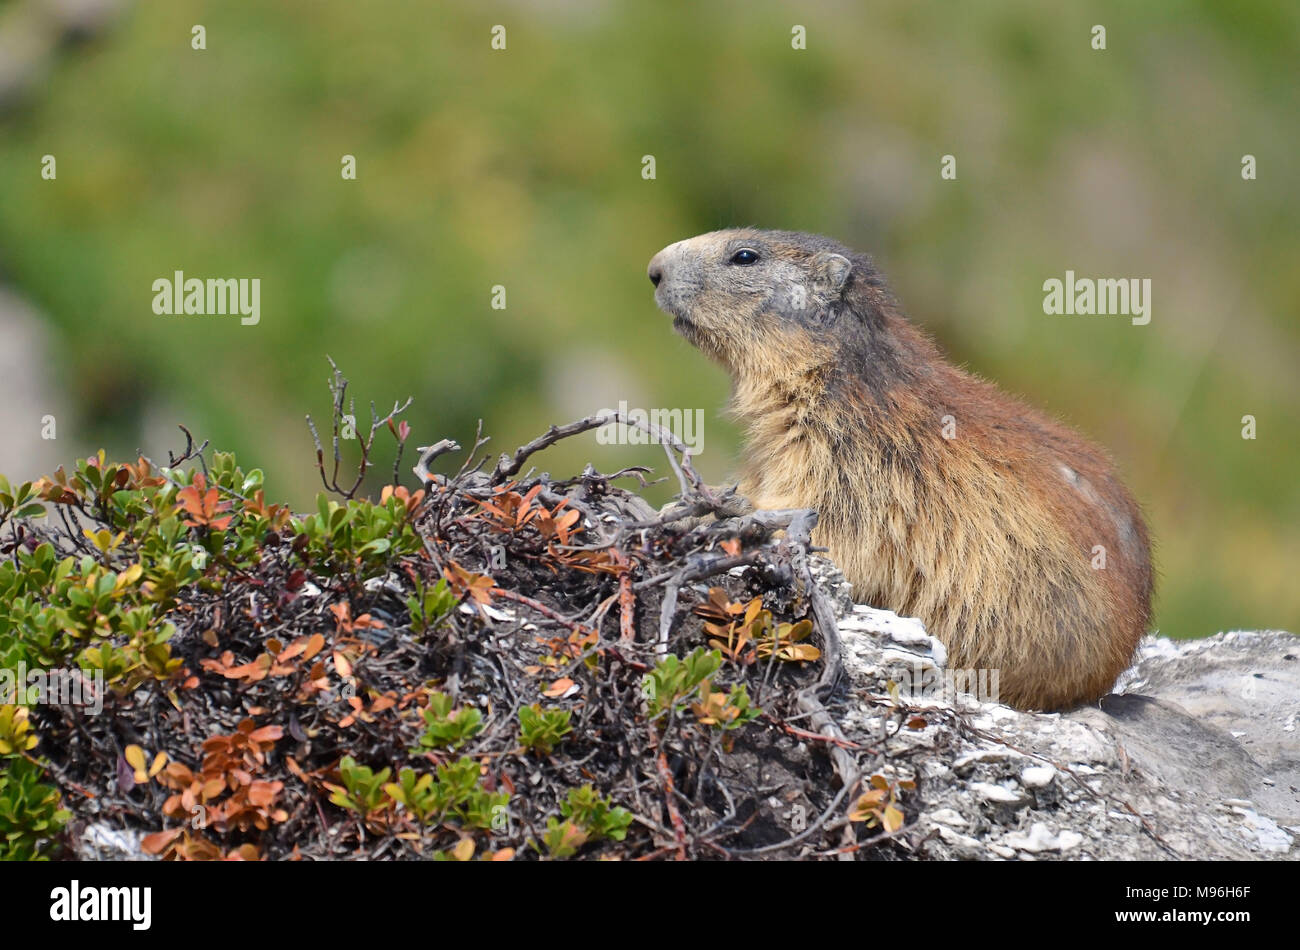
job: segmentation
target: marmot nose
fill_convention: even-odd
[[[648,268],[648,275],[650,280],[655,287],[658,287],[664,275],[664,267],[662,259],[662,253],[655,255],[650,262]]]

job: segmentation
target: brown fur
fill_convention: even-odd
[[[948,647],[951,668],[998,670],[1001,700],[1022,708],[1059,709],[1100,698],[1128,664],[1149,620],[1153,581],[1147,534],[1140,511],[1102,451],[1059,423],[945,361],[935,345],[903,317],[869,259],[817,235],[740,230],[715,232],[667,247],[650,264],[658,301],[684,336],[729,370],[734,383],[730,410],[748,429],[740,489],[759,508],[814,507],[821,515],[813,540],[826,547],[854,586],[854,599],[918,618]],[[755,265],[731,263],[740,248],[757,251]],[[1095,545],[1105,548],[1105,569],[1093,568]],[[954,417],[956,438],[943,438],[945,416]]]

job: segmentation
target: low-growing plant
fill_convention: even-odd
[[[591,784],[570,790],[560,807],[562,816],[573,821],[586,832],[588,839],[593,841],[607,838],[621,842],[626,837],[627,831],[633,820],[633,814],[626,809],[614,806],[612,797],[601,797]]]
[[[745,663],[768,657],[783,661],[811,661],[820,658],[820,649],[802,642],[814,631],[812,621],[806,618],[795,623],[776,622],[771,612],[762,608],[762,598],[754,598],[745,604],[730,601],[724,589],[716,587],[710,590],[708,601],[696,607],[694,612],[707,619],[704,626],[710,645],[721,652],[730,660]]]
[[[683,659],[671,654],[663,657],[643,680],[643,688],[647,702],[649,718],[653,721],[682,706],[694,695],[700,684],[713,675],[721,664],[721,653],[717,650],[708,651],[698,648]]]
[[[901,809],[896,806],[901,790],[915,790],[917,784],[910,780],[899,780],[892,782],[881,775],[872,775],[869,781],[871,787],[857,798],[848,818],[853,822],[865,822],[867,828],[880,826],[886,833],[892,833],[903,826],[905,817]]]
[[[445,579],[440,579],[437,583],[431,586],[417,580],[416,592],[406,599],[412,630],[417,633],[424,634],[436,628],[441,620],[454,609],[458,598],[449,588]]]
[[[282,727],[275,725],[257,727],[253,719],[244,719],[232,734],[212,736],[204,741],[202,764],[196,772],[177,760],[160,766],[161,752],[147,770],[143,769],[145,757],[142,749],[131,745],[124,751],[127,764],[135,770],[132,777],[138,782],[155,776],[158,783],[173,791],[162,806],[162,813],[170,818],[224,831],[230,828],[267,830],[271,823],[287,821],[288,813],[277,804],[285,783],[260,778],[268,753],[283,735]]]
[[[438,766],[437,777],[434,787],[439,797],[439,814],[457,818],[465,825],[486,830],[499,826],[504,820],[509,794],[505,792],[488,792],[481,784],[479,763],[465,755],[455,762]]]
[[[42,517],[45,513],[44,506],[40,503],[40,488],[31,482],[24,482],[15,488],[4,475],[0,473],[0,525],[11,516],[15,518]]]
[[[614,806],[611,797],[602,797],[588,784],[578,788],[570,789],[560,807],[561,817],[549,817],[540,845],[533,841],[533,847],[539,851],[544,848],[548,856],[554,859],[562,859],[574,856],[585,844],[602,840],[623,841],[633,820],[632,814],[624,808]]]
[[[788,662],[812,661],[820,658],[821,652],[817,647],[801,642],[811,635],[813,628],[812,620],[806,618],[794,623],[783,622],[774,624],[769,611],[762,611],[756,624],[761,624],[755,635],[755,648],[760,659],[769,657]]]
[[[469,757],[462,757],[455,762],[437,766],[436,775],[421,775],[409,768],[400,769],[397,783],[387,783],[383,790],[393,802],[399,804],[423,825],[439,824],[452,817],[465,826],[485,830],[499,830],[503,826],[509,799],[509,792],[491,792],[482,786],[479,763]]]
[[[701,725],[712,726],[725,732],[739,728],[762,716],[762,710],[751,706],[746,684],[736,684],[727,692],[713,691],[711,683],[707,678],[699,686],[700,701],[691,704],[691,708]]]
[[[430,695],[429,704],[422,714],[427,726],[419,740],[417,752],[433,749],[457,749],[482,729],[482,717],[480,711],[469,705],[453,711],[451,697],[443,693],[435,692]]]
[[[512,850],[488,851],[489,844],[526,843],[544,857],[565,858],[598,841],[610,855],[648,853],[666,844],[647,834],[620,849],[635,817],[615,803],[658,767],[659,782],[639,789],[666,806],[663,823],[692,829],[678,852],[698,851],[700,820],[717,796],[683,814],[676,785],[698,790],[737,729],[761,715],[735,674],[774,674],[743,667],[759,658],[808,659],[805,624],[776,624],[759,597],[733,605],[719,588],[707,604],[710,648],[660,659],[647,673],[640,661],[649,601],[637,602],[644,580],[680,552],[673,531],[646,530],[635,548],[589,531],[606,518],[594,482],[586,504],[552,496],[561,483],[493,485],[492,494],[455,479],[432,479],[438,502],[423,521],[425,493],[389,486],[376,503],[356,498],[368,457],[352,488],[333,486],[304,517],[264,500],[262,471],[244,472],[227,452],[203,459],[206,444],[161,468],[149,462],[109,463],[102,452],[30,485],[0,484],[0,665],[33,669],[75,666],[101,673],[110,689],[101,718],[83,723],[0,705],[0,857],[50,855],[67,818],[58,793],[139,818],[153,810],[144,850],[176,860],[316,857],[354,848],[379,856],[418,842],[420,856],[456,860],[509,858]],[[505,600],[542,651],[534,666],[528,634],[519,631],[496,676],[485,677],[476,631],[500,620]],[[204,738],[201,753],[126,744],[117,758],[92,751],[159,735],[154,718],[170,714],[169,699],[185,732]],[[486,728],[488,711],[536,689],[539,702],[519,709],[517,732]],[[342,823],[331,836],[313,818],[323,796]],[[511,825],[510,797],[525,774],[532,794]],[[463,699],[431,688],[469,668]],[[574,717],[561,698],[576,695],[591,734],[574,735]],[[511,570],[480,557],[505,544]],[[615,746],[628,761],[612,766],[603,752]],[[771,710],[785,715],[789,708],[774,690]],[[439,629],[458,633],[446,644],[433,643]],[[31,755],[36,750],[50,757],[48,771]],[[718,542],[734,558],[740,541]],[[31,717],[46,735],[38,746]],[[865,818],[877,801],[863,797]],[[288,735],[293,749],[275,748]]]
[[[519,738],[521,746],[539,755],[545,756],[550,755],[554,748],[570,731],[571,713],[566,709],[543,710],[539,703],[519,708],[520,731]]]
[[[105,682],[121,696],[149,679],[168,680],[178,673],[182,662],[171,655],[169,641],[175,633],[173,624],[160,618],[166,606],[151,600],[155,592],[144,580],[145,568],[138,560],[116,572],[90,556],[57,558],[52,544],[42,543],[31,552],[20,548],[13,559],[0,564],[0,661],[11,669],[23,662],[29,669],[47,669],[75,662],[84,668],[104,671]],[[87,537],[106,558],[121,548],[123,535],[102,530]]]
[[[439,814],[440,801],[433,788],[434,776],[427,774],[420,775],[412,768],[406,767],[399,770],[397,783],[387,783],[384,787],[385,793],[396,803],[401,806],[422,824],[428,823]]]
[[[561,820],[551,816],[547,821],[547,827],[542,839],[549,857],[560,859],[571,857],[589,840],[586,832],[571,819]]]
[[[0,706],[0,756],[7,756],[21,754],[35,747],[40,739],[31,729],[29,719],[30,711],[26,706],[11,704]]]
[[[480,782],[480,766],[474,759],[467,757],[437,767],[435,775],[421,775],[409,768],[400,769],[397,783],[387,781],[392,769],[385,767],[377,772],[358,764],[348,755],[338,764],[342,785],[323,783],[332,793],[330,803],[359,813],[373,829],[385,825],[385,813],[398,803],[423,825],[437,825],[451,818],[468,827],[492,831],[502,825],[509,799],[508,792],[490,792]]]
[[[386,797],[384,787],[391,774],[391,769],[386,767],[377,772],[366,766],[360,765],[350,756],[344,756],[339,763],[338,769],[342,784],[323,783],[332,793],[330,799],[332,804],[358,813],[369,822],[389,806],[390,800]]]
[[[46,860],[54,848],[54,839],[71,817],[71,813],[62,807],[58,790],[41,782],[43,771],[39,765],[22,758],[13,758],[0,765],[0,860]]]
[[[410,494],[404,487],[385,486],[380,503],[352,498],[341,504],[320,493],[317,513],[291,523],[296,536],[293,549],[305,562],[320,572],[357,581],[385,573],[396,557],[415,554],[423,549],[423,543],[414,528],[413,516],[424,496],[423,489]]]

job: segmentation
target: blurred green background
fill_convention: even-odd
[[[654,305],[644,265],[662,245],[706,230],[739,224],[818,231],[875,254],[906,309],[959,362],[1065,419],[1109,448],[1149,513],[1160,571],[1157,623],[1165,634],[1191,638],[1224,629],[1300,628],[1300,228],[1300,6],[1293,1],[1099,3],[453,2],[321,0],[89,3],[105,15],[67,42],[67,0],[0,0],[0,286],[7,294],[4,466],[15,479],[98,448],[164,457],[182,423],[268,472],[268,493],[306,507],[318,485],[304,412],[327,417],[326,353],[338,359],[362,405],[414,395],[412,445],[471,436],[480,417],[495,449],[511,448],[555,423],[618,404],[707,410],[702,473],[722,481],[735,461],[737,431],[722,417],[726,377],[676,336]],[[236,318],[154,316],[151,283],[180,269],[193,277],[260,277],[262,323],[246,328]],[[1151,277],[1153,318],[1044,316],[1042,282],[1072,269],[1081,276]],[[590,435],[539,457],[553,474],[663,460],[647,448],[598,446]],[[57,442],[40,441],[40,416],[59,406]],[[341,180],[342,155],[357,156],[358,181]],[[39,178],[42,155],[57,156],[57,181]],[[1257,157],[1258,181],[1241,179],[1242,155]],[[943,155],[956,156],[957,180],[940,180]],[[490,49],[492,25],[506,26],[506,50]],[[1106,26],[1107,50],[1091,49],[1092,25]],[[207,50],[191,49],[192,25],[205,26]],[[807,50],[791,49],[793,25],[807,28]],[[492,286],[507,288],[507,308],[491,309]],[[1256,416],[1258,438],[1240,437],[1245,414]],[[655,156],[657,178],[642,179],[642,156]]]

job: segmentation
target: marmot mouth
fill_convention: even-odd
[[[730,371],[733,367],[726,345],[726,340],[714,336],[707,328],[703,327],[686,317],[674,315],[673,328],[678,334],[700,352]]]
[[[698,349],[703,349],[705,340],[704,336],[698,325],[687,318],[680,316],[673,316],[673,327],[675,332]]]

